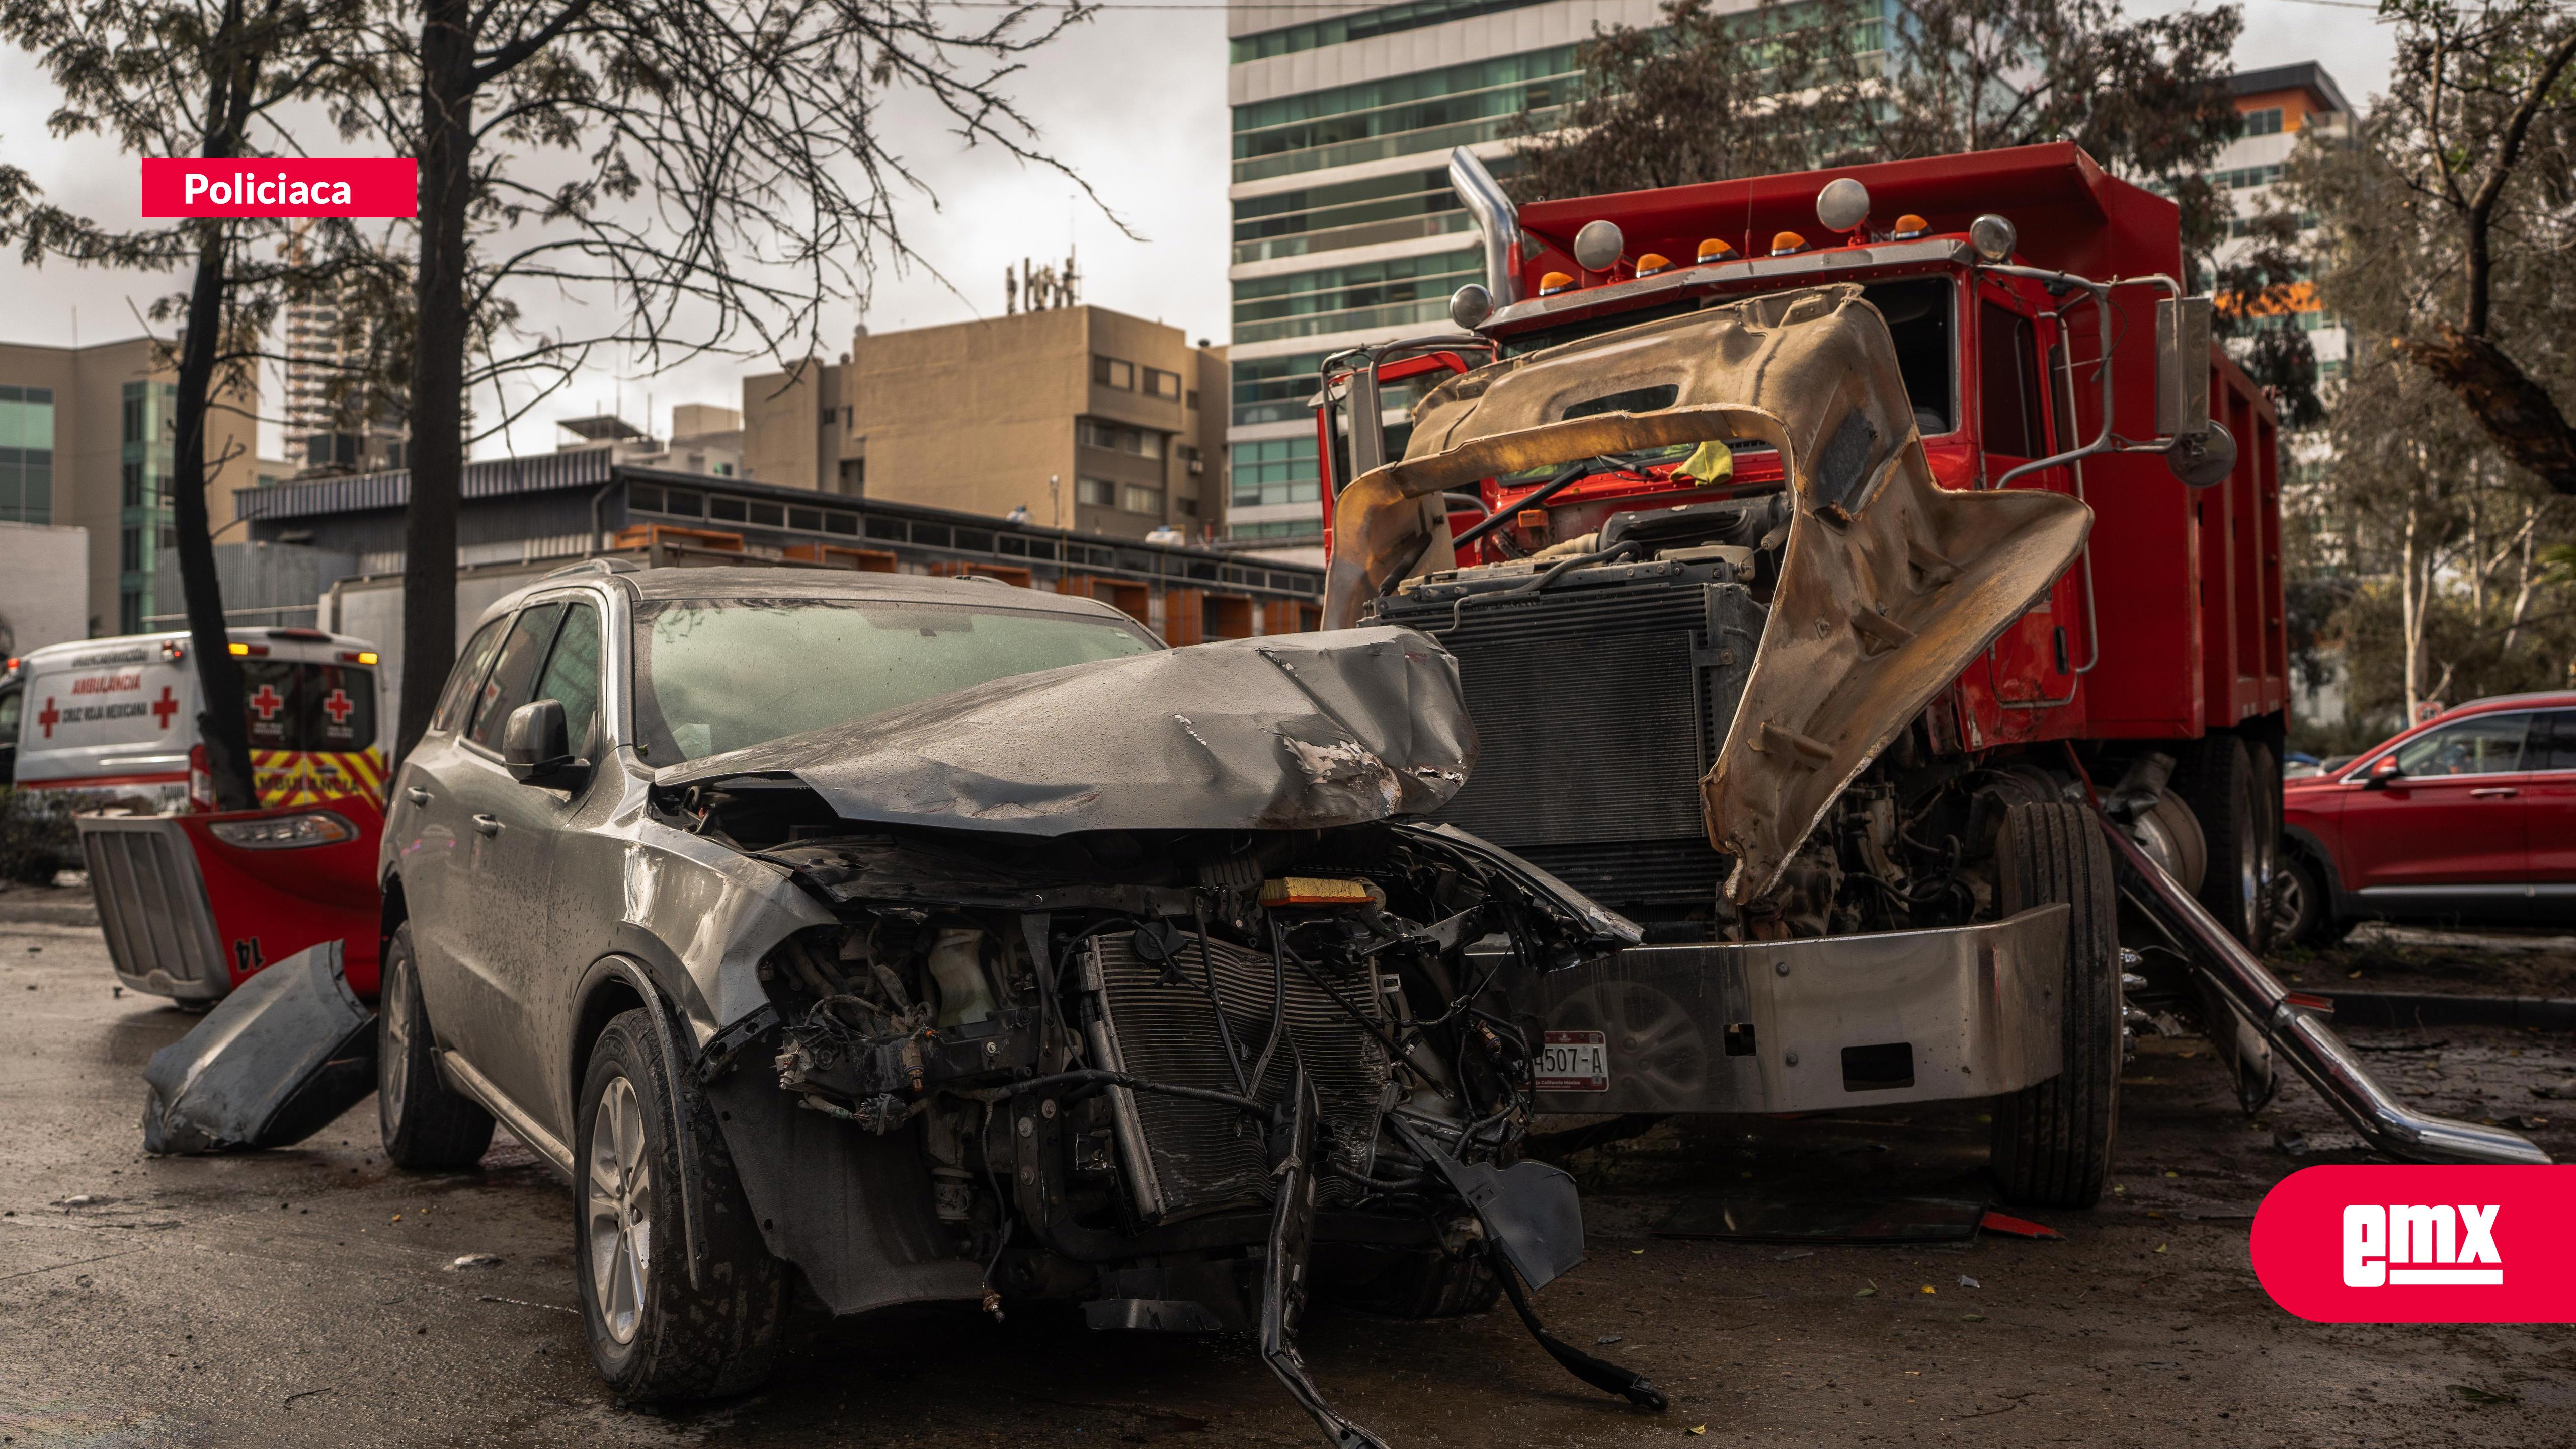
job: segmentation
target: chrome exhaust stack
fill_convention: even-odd
[[[1518,235],[1517,209],[1483,163],[1465,147],[1453,148],[1448,160],[1448,172],[1452,187],[1475,221],[1483,241],[1487,290],[1493,307],[1500,308],[1521,300],[1518,275],[1509,254]]]
[[[2379,1153],[2404,1161],[2446,1163],[2548,1164],[2550,1157],[2520,1133],[2419,1113],[2390,1096],[2318,1014],[2305,1007],[2178,882],[2150,860],[2120,826],[2098,815],[2129,897],[2184,949],[2206,994],[2222,1002],[2250,1034],[2290,1064]],[[2207,1024],[2214,1040],[2222,1023]]]

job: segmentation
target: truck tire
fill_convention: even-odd
[[[788,1277],[761,1238],[713,1114],[696,1083],[670,1073],[645,1010],[636,1008],[611,1019],[593,1048],[581,1093],[575,1140],[575,1274],[590,1353],[597,1371],[619,1398],[639,1403],[687,1399],[746,1392],[769,1378],[779,1351]],[[675,1110],[680,1129],[692,1132],[707,1254],[703,1286],[692,1286],[681,1206],[682,1159],[674,1135]]]
[[[2072,803],[2048,802],[2009,806],[1997,843],[1998,896],[2004,916],[2053,901],[2070,904],[2068,955],[2063,999],[2062,1070],[2057,1076],[1997,1100],[1993,1116],[1991,1170],[2008,1201],[2051,1207],[2089,1207],[2099,1200],[2106,1184],[2117,1120],[2117,1091],[2122,1068],[2124,1015],[2117,927],[2117,894],[2110,851],[2090,810]]]
[[[420,991],[410,924],[399,923],[384,952],[379,1003],[377,1068],[380,1135],[389,1162],[398,1167],[418,1171],[450,1171],[473,1167],[489,1148],[495,1121],[479,1104],[447,1088],[434,1061],[435,1044]]]
[[[2198,898],[2230,933],[2259,956],[2269,945],[2268,883],[2274,867],[2273,832],[2266,824],[2278,819],[2278,806],[2264,806],[2262,779],[2253,747],[2233,734],[2208,735],[2175,781],[2201,825],[2206,847],[2206,867]],[[2276,771],[2272,793],[2278,794]]]

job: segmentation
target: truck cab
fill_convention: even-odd
[[[2091,813],[2097,801],[2246,941],[2261,938],[2286,701],[2272,408],[2209,339],[2211,300],[2185,296],[2175,207],[2059,145],[1513,206],[1463,151],[1451,177],[1487,235],[1488,278],[1452,299],[1460,333],[1360,348],[1329,363],[1318,410],[1329,524],[1328,628],[1370,619],[1414,626],[1457,657],[1483,754],[1445,818],[1508,847],[1645,925],[1649,941],[1529,1007],[1574,1065],[1544,1104],[1565,1111],[1759,1111],[1998,1094],[1998,1175],[2025,1200],[2089,1202],[2105,1169],[2126,1009],[2111,861]],[[2187,995],[2180,980],[2139,987],[2140,1000]]]

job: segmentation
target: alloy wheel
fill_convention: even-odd
[[[592,1118],[586,1175],[587,1240],[594,1300],[603,1328],[616,1343],[633,1341],[643,1312],[651,1254],[652,1185],[641,1104],[630,1079],[621,1074],[606,1081]]]

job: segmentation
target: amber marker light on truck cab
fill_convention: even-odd
[[[1571,275],[1557,271],[1549,271],[1541,277],[1538,292],[1541,297],[1556,295],[1572,287],[1575,279]]]
[[[1737,256],[1736,248],[1724,239],[1710,238],[1699,242],[1694,264],[1705,265],[1724,261]]]
[[[1808,244],[1803,236],[1797,232],[1784,230],[1775,234],[1771,244],[1770,255],[1777,257],[1797,254],[1808,249]]]
[[[1636,264],[1634,275],[1639,278],[1649,277],[1670,270],[1673,266],[1669,259],[1658,253],[1649,252],[1640,256]]]
[[[1892,240],[1907,241],[1919,239],[1928,233],[1929,221],[1918,215],[1909,213],[1898,216],[1890,235]]]

